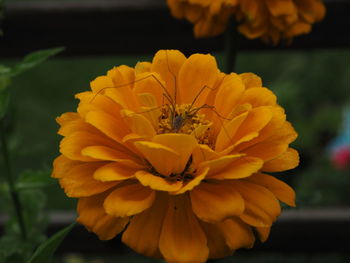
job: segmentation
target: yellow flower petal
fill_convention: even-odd
[[[261,227],[257,227],[256,230],[258,234],[259,238],[261,242],[265,242],[267,239],[270,233],[270,229],[272,228],[268,227],[264,227],[266,228]]]
[[[78,202],[77,210],[79,215],[76,221],[82,224],[90,231],[96,233],[101,240],[109,240],[113,238],[122,231],[125,227],[129,220],[129,217],[121,218],[117,218],[106,214],[103,208],[103,202],[106,196],[106,193],[103,194],[80,198]]]
[[[154,136],[152,140],[157,143],[164,145],[170,148],[180,155],[174,160],[171,160],[173,166],[172,173],[176,174],[183,172],[184,169],[193,151],[197,145],[197,141],[193,136],[185,134],[171,133],[173,134],[162,134]]]
[[[220,158],[219,157],[219,155],[212,149],[207,145],[200,144],[193,150],[192,157],[192,162],[195,167],[197,167],[200,163],[214,159]]]
[[[91,111],[86,115],[85,119],[86,121],[98,129],[106,135],[111,138],[120,143],[121,142],[123,137],[130,132],[125,125],[125,123],[121,120],[119,120],[115,118],[107,113],[100,111]]]
[[[111,192],[107,197],[104,202],[104,208],[107,214],[117,217],[122,217],[131,216],[139,213],[149,208],[153,204],[155,197],[155,192],[148,188],[144,187],[138,183],[134,183],[130,184],[124,185]]]
[[[215,174],[221,171],[231,164],[232,164],[233,161],[238,159],[243,156],[245,155],[243,154],[234,154],[232,155],[226,155],[213,160],[207,161],[201,163],[200,166],[205,167],[209,167],[210,169],[208,174],[209,176],[213,174]]]
[[[231,142],[232,142],[236,145],[254,138],[257,136],[259,131],[265,127],[272,118],[272,113],[270,108],[268,107],[258,107],[251,110],[248,115],[238,129],[236,133],[232,137]]]
[[[81,152],[84,148],[95,145],[110,146],[117,148],[120,147],[118,144],[104,136],[100,136],[95,134],[79,131],[71,134],[62,139],[60,146],[60,152],[64,155],[70,159],[74,160],[87,161],[87,162],[92,161],[100,161],[90,157],[82,155]]]
[[[294,13],[296,8],[292,1],[288,1],[270,0],[266,0],[266,3],[268,8],[270,12],[273,16],[281,16],[290,14]]]
[[[244,203],[243,199],[239,193],[235,189],[231,184],[226,184],[225,180],[220,182],[205,182],[201,183],[198,187],[194,188],[190,193],[192,208],[194,212],[198,217],[204,221],[213,223],[215,222],[219,222],[229,217],[242,214],[244,210]]]
[[[75,166],[76,166],[83,163],[79,161],[75,161],[68,158],[63,155],[60,155],[54,160],[53,165],[53,171],[51,177],[56,178],[61,178],[71,169]]]
[[[144,255],[157,258],[161,257],[159,249],[159,241],[165,215],[167,210],[168,200],[168,195],[163,193],[158,192],[155,200],[152,206],[148,209],[137,215],[133,216],[130,223],[127,228],[122,237],[122,241],[134,250]]]
[[[270,191],[281,201],[289,205],[294,207],[295,205],[295,193],[293,189],[285,183],[284,182],[279,180],[272,176],[260,173],[252,176],[248,178],[249,181],[256,184],[260,185],[266,188]]]
[[[266,88],[259,87],[257,88],[251,88],[245,91],[239,102],[240,103],[242,104],[247,103],[251,104],[253,107],[266,106],[271,106],[276,104],[277,99],[273,92]]]
[[[171,181],[167,179],[152,174],[145,171],[136,171],[135,176],[139,181],[142,185],[150,187],[152,189],[160,191],[175,191],[179,190],[182,186],[182,182],[174,180],[175,181]]]
[[[175,195],[186,193],[184,192],[189,191],[191,190],[200,184],[205,178],[206,177],[209,170],[209,168],[208,167],[196,172],[198,173],[194,175],[195,177],[191,180],[183,185],[181,189],[177,191],[169,193]]]
[[[152,142],[143,141],[139,141],[134,143],[135,147],[144,155],[147,160],[157,172],[164,176],[169,176],[175,169],[175,167],[178,167],[178,163],[173,160],[178,160],[180,157],[178,153],[172,149],[161,144]]]
[[[298,166],[299,164],[299,155],[297,151],[291,148],[288,148],[286,152],[274,159],[264,163],[262,170],[268,172],[278,172],[292,169]]]
[[[79,119],[63,123],[57,133],[62,136],[67,136],[75,132],[79,131],[83,131],[92,133],[96,133],[97,131],[97,129],[91,125],[87,123],[82,119],[79,118]]]
[[[104,182],[115,181],[120,181],[125,180],[131,178],[133,178],[136,171],[137,171],[137,167],[124,166],[123,164],[116,162],[112,162],[114,163],[109,163],[98,168],[93,175],[94,179],[100,181]]]
[[[202,221],[200,221],[200,224],[206,236],[207,241],[207,245],[209,249],[209,258],[214,259],[222,258],[231,254],[232,250],[227,246],[226,241],[224,236],[221,232],[221,230],[218,226],[214,224],[210,224]]]
[[[151,67],[152,64],[149,62],[138,62],[135,67],[135,75],[138,75],[143,73],[148,72],[150,71]]]
[[[242,157],[237,160],[235,160],[228,166],[223,170],[218,172],[218,173],[208,175],[207,177],[209,178],[221,180],[226,179],[237,179],[244,178],[250,176],[260,170],[263,165],[263,161],[261,159],[248,156],[243,156],[245,157]]]
[[[66,174],[61,177],[59,182],[62,188],[64,188],[66,195],[70,197],[82,197],[91,196],[105,191],[117,185],[119,182],[108,182],[104,183],[96,180],[93,177],[94,172],[103,164],[100,163],[93,162],[89,163],[80,164],[68,170]]]
[[[91,111],[102,111],[111,115],[116,118],[120,118],[120,114],[119,113],[121,109],[121,106],[113,101],[112,99],[104,95],[103,96],[103,92],[93,94],[95,93],[88,91],[90,92],[83,92],[75,95],[75,97],[79,99],[80,101],[77,111],[81,117],[85,118],[86,114]]]
[[[137,94],[148,93],[153,95],[156,100],[157,104],[158,105],[162,105],[162,101],[164,101],[164,94],[166,94],[168,90],[167,91],[167,86],[166,82],[162,79],[160,75],[155,72],[146,72],[148,73],[144,73],[137,75],[134,86],[134,92]]]
[[[107,76],[100,76],[98,77],[92,81],[90,83],[91,88],[94,93],[98,93],[103,91],[114,87],[114,84],[111,78]]]
[[[215,146],[215,150],[218,152],[222,151],[230,145],[233,139],[233,137],[236,133],[240,126],[248,116],[248,112],[245,112],[237,116],[224,125],[220,131],[218,136],[217,137]]]
[[[158,104],[154,95],[149,93],[139,93],[138,96],[139,100],[142,105],[140,114],[141,114],[147,118],[152,124],[155,129],[158,129],[159,125],[159,117],[161,114],[161,109],[158,105],[160,104]]]
[[[254,88],[258,87],[262,87],[262,81],[260,77],[252,73],[243,73],[239,75],[241,78],[244,84],[246,89]]]
[[[173,97],[174,103],[179,103],[176,98],[179,98],[178,92],[179,94],[177,79],[178,73],[183,64],[186,60],[186,58],[180,51],[176,50],[159,50],[155,55],[152,62],[151,71],[159,74],[166,85],[167,92],[163,91],[163,93],[166,93]]]
[[[182,195],[170,198],[167,212],[164,221],[159,243],[159,247],[162,254],[167,262],[200,263],[205,262],[207,259],[209,254],[209,250],[206,244],[207,242],[205,235],[191,209],[191,205],[187,195]]]
[[[239,191],[245,202],[245,212],[239,217],[246,223],[256,227],[270,227],[280,213],[281,209],[278,201],[275,197],[270,191],[263,187],[259,185],[247,182],[241,181],[231,181],[235,188],[235,189]]]
[[[143,167],[143,166],[139,164],[141,160],[140,159],[136,159],[134,154],[132,153],[128,154],[128,151],[126,150],[123,152],[116,149],[111,148],[104,146],[91,146],[84,148],[81,152],[82,156],[87,156],[95,159],[109,161],[115,161],[122,164],[127,166],[136,168],[138,169]]]
[[[236,105],[243,93],[244,89],[244,85],[240,77],[236,74],[234,73],[229,74],[231,75],[226,75],[221,85],[220,86],[215,98],[214,107],[215,105],[215,110],[222,116],[227,118],[229,114],[232,110],[233,106]]]
[[[156,135],[156,133],[150,121],[146,118],[140,114],[137,114],[131,111],[127,110],[122,110],[121,113],[124,118],[125,123],[127,124],[131,131],[135,134],[139,134],[143,136],[145,138],[149,138],[149,139]]]
[[[124,108],[137,112],[139,108],[139,105],[136,94],[132,91],[135,81],[134,69],[128,66],[122,65],[123,66],[115,67],[107,72],[107,76],[112,79],[114,84],[114,88],[106,89],[105,94],[119,104]]]
[[[244,247],[247,248],[251,248],[255,242],[255,238],[253,233],[250,228],[250,227],[245,224],[238,219],[230,218],[232,219],[227,219],[221,223],[218,224],[218,225],[226,240],[226,244],[233,250]]]
[[[56,122],[61,125],[66,124],[64,123],[68,123],[72,121],[79,120],[80,118],[79,114],[78,114],[75,112],[69,112],[65,113],[56,118]]]
[[[210,55],[194,54],[188,58],[182,66],[179,73],[178,81],[178,85],[180,96],[180,103],[185,104],[189,104],[193,103],[195,99],[194,107],[198,107],[202,106],[205,102],[208,95],[214,87],[214,85],[219,75],[215,58]],[[192,76],[202,76],[199,78],[195,78]]]
[[[269,141],[267,142],[262,142],[255,145],[247,149],[242,150],[242,152],[246,153],[248,155],[256,157],[266,162],[275,158],[279,156],[288,149],[288,144],[281,144],[277,142],[273,142]]]

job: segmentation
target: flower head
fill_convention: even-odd
[[[262,40],[276,44],[282,39],[290,40],[296,36],[309,33],[313,24],[322,20],[325,14],[325,7],[322,0],[167,0],[168,4],[173,15],[177,18],[185,18],[194,24],[194,32],[197,37],[207,37],[219,35],[224,32],[230,17],[234,17],[239,23],[238,30],[249,39],[261,38]]]
[[[265,172],[277,172],[294,168],[298,163],[298,153],[288,146],[297,136],[290,123],[286,121],[284,110],[277,104],[275,94],[263,87],[259,77],[251,73],[239,74],[225,74],[219,71],[215,59],[210,55],[195,54],[187,58],[181,52],[174,50],[161,50],[154,57],[152,62],[140,62],[133,68],[122,66],[116,67],[91,82],[91,90],[76,95],[80,102],[76,112],[65,113],[56,119],[60,125],[59,134],[63,136],[60,146],[61,155],[54,161],[53,177],[58,178],[68,197],[78,198],[78,221],[104,240],[111,239],[124,230],[121,240],[138,252],[148,256],[164,258],[167,262],[204,262],[209,258],[223,257],[242,247],[252,248],[255,239],[254,228],[262,241],[266,240],[271,226],[280,213],[279,200],[294,207],[294,192],[288,185]]]

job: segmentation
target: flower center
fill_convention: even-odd
[[[184,104],[180,105],[176,105],[175,108],[169,105],[164,105],[161,110],[161,113],[159,117],[159,125],[157,133],[159,134],[168,133],[178,133],[191,134],[195,136],[198,142],[204,144],[208,144],[208,129],[211,124],[211,122],[205,119],[205,114],[199,113],[201,107],[197,108],[193,108],[191,104]]]

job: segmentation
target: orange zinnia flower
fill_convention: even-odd
[[[263,242],[267,239],[271,225],[280,213],[279,200],[294,207],[294,192],[287,184],[264,172],[277,172],[294,168],[299,163],[298,153],[288,146],[298,136],[287,120],[284,111],[277,103],[275,95],[263,86],[259,77],[251,73],[239,74],[224,74],[218,70],[215,58],[210,55],[195,54],[187,58],[180,52],[175,50],[161,51],[155,55],[152,62],[140,62],[133,68],[126,66],[116,67],[91,82],[91,90],[76,95],[80,102],[76,112],[65,113],[56,119],[61,126],[58,133],[63,136],[60,146],[61,155],[54,161],[53,177],[58,178],[67,195],[79,199],[77,210],[79,214],[78,221],[97,234],[101,240],[111,239],[124,230],[122,241],[138,252],[147,256],[163,258],[169,262],[204,262],[209,258],[223,257],[242,247],[252,247],[255,239],[254,228]]]
[[[231,16],[234,16],[240,24],[238,30],[249,39],[260,38],[267,42],[271,42],[276,44],[282,39],[290,40],[294,37],[303,34],[308,34],[311,30],[311,25],[316,22],[322,20],[325,14],[325,7],[322,0],[216,0],[167,0],[169,6],[172,14],[177,18],[185,18],[194,24],[194,32],[197,37],[208,37],[218,35],[224,32]]]

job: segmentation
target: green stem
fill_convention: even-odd
[[[239,47],[238,43],[239,35],[237,28],[237,23],[233,18],[229,23],[228,28],[226,32],[226,50],[225,54],[226,58],[226,73],[228,74],[232,72],[235,72],[236,68],[236,65],[237,55]]]
[[[27,239],[27,234],[26,230],[23,216],[22,211],[22,206],[19,197],[18,193],[16,190],[13,178],[12,170],[11,165],[6,138],[5,134],[5,130],[3,126],[3,123],[0,119],[0,129],[1,149],[4,162],[5,170],[4,175],[6,181],[7,181],[10,191],[10,195],[12,199],[14,205],[15,211],[20,229],[21,233],[21,236],[24,241]]]

